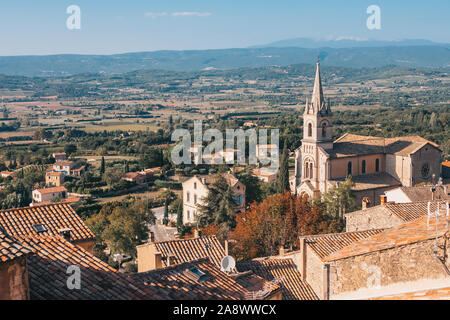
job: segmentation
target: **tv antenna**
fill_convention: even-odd
[[[221,271],[228,272],[232,272],[236,265],[236,263],[235,259],[231,256],[226,256],[222,259],[221,264]]]

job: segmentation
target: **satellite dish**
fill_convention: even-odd
[[[236,264],[236,263],[235,259],[231,256],[226,256],[222,259],[221,264],[221,270],[225,272],[230,272],[235,268]]]

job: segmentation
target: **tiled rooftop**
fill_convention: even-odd
[[[8,234],[15,237],[17,236],[38,235],[32,225],[41,224],[46,228],[45,232],[39,233],[39,235],[58,235],[60,229],[71,229],[71,241],[91,241],[96,237],[89,228],[84,223],[71,206],[67,204],[53,204],[49,205],[37,206],[3,210],[0,213],[0,226],[3,227]]]
[[[225,251],[216,236],[207,236],[198,238],[190,239],[176,240],[160,242],[153,242],[158,251],[162,253],[162,257],[174,256],[174,263],[178,264],[201,258],[208,257],[213,264],[219,267],[222,259],[225,255]]]
[[[168,295],[170,300],[238,300],[243,299],[249,295],[249,291],[213,264],[207,258],[203,258],[171,266],[132,275],[133,280],[142,282],[151,288],[163,288]],[[192,273],[196,273],[199,271],[205,274],[205,280],[196,278]]]
[[[262,259],[256,259],[249,261],[239,262],[237,265],[237,269],[241,272],[250,270],[257,275],[269,281],[274,281],[274,280],[280,284],[282,288],[282,300],[318,300],[317,296],[309,284],[301,279],[301,275],[296,266],[291,258],[264,258]]]
[[[377,173],[371,173],[362,175],[358,175],[352,176],[352,181],[356,184],[352,188],[352,190],[357,191],[373,189],[379,188],[400,186],[401,184],[400,182],[389,174],[385,172],[379,172]],[[346,177],[331,179],[329,180],[331,181],[341,182],[345,181]]]
[[[36,300],[130,300],[153,299],[165,299],[164,291],[158,288],[152,289],[139,284],[126,275],[120,273],[88,252],[72,244],[57,236],[27,236],[17,238],[23,243],[34,249],[37,253],[28,257],[28,270],[30,282],[30,298]],[[67,285],[68,277],[68,267],[74,265],[80,268],[81,289],[69,289]]]
[[[401,189],[408,197],[412,202],[425,201],[431,200],[432,198],[435,199],[450,200],[450,185],[443,185],[442,187],[431,186],[411,187],[401,187]],[[431,190],[432,187],[433,187],[435,191],[433,195]]]
[[[252,270],[247,271],[235,274],[231,274],[230,277],[249,291],[248,296],[245,297],[246,300],[254,300],[263,299],[273,294],[277,291],[281,290],[281,285],[278,284],[272,281],[267,280],[253,273]]]
[[[0,228],[0,263],[11,261],[15,259],[23,256],[33,252],[31,248],[23,245],[15,239],[9,236]]]
[[[411,136],[388,138],[369,136],[364,136],[353,134],[348,134],[348,133],[335,140],[333,149],[329,151],[332,157],[342,157],[366,154],[383,154],[385,153],[403,155],[408,155],[413,153],[428,143],[435,147],[439,147],[436,144],[419,136]]]
[[[437,224],[437,233],[436,230],[436,219],[431,217],[429,227],[427,224],[427,216],[423,217],[386,230],[377,234],[352,243],[338,251],[335,252],[324,259],[326,261],[332,261],[365,254],[373,252],[392,248],[440,237],[444,234],[449,232],[448,222],[448,218],[444,217],[440,217]]]
[[[377,212],[394,215],[404,222],[412,221],[425,215],[427,215],[427,211],[428,201],[421,201],[423,202],[399,203],[388,203],[379,205],[362,210],[360,210],[348,213],[345,215],[364,214],[369,214],[375,212]],[[436,203],[432,202],[431,207],[432,211],[436,209]]]
[[[360,231],[339,233],[308,236],[304,237],[307,244],[321,260],[323,260],[335,252],[353,243],[380,233],[384,230],[382,229],[373,229],[375,230]]]
[[[53,187],[37,189],[36,191],[37,191],[42,194],[46,194],[62,192],[67,192],[67,189],[63,186],[59,186],[57,187]]]

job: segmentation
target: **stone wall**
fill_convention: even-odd
[[[28,275],[26,257],[20,257],[20,258],[4,263],[0,263],[0,300],[25,300],[29,299],[29,290]]]
[[[361,231],[375,229],[390,228],[399,225],[403,223],[403,221],[394,215],[387,213],[379,207],[374,208],[369,208],[362,210],[356,211],[345,215],[346,227],[346,232]]]
[[[416,288],[420,283],[425,286],[435,283],[445,283],[450,281],[450,277],[446,270],[450,265],[448,258],[449,250],[447,238],[446,250],[447,256],[446,267],[434,256],[433,251],[435,248],[435,240],[428,240],[394,248],[330,262],[330,282],[329,287],[331,299],[366,298],[391,294],[397,290],[399,292],[406,292],[411,291],[411,283],[415,283]],[[444,240],[442,237],[438,240],[441,248],[444,246]],[[438,253],[440,257],[444,257],[444,250],[440,249]]]

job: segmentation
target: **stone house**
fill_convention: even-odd
[[[45,176],[45,180],[46,186],[53,187],[58,187],[62,185],[64,181],[64,174],[63,172],[59,172],[47,171]]]
[[[389,228],[394,227],[421,217],[428,214],[428,201],[420,201],[422,202],[402,203],[383,203],[379,205],[348,213],[344,215],[346,223],[346,232],[369,230],[372,229]],[[430,209],[434,211],[437,207],[437,203],[433,201],[430,205]]]
[[[402,203],[423,201],[442,200],[450,200],[450,185],[431,185],[411,187],[399,187],[385,192],[386,200],[388,202]]]
[[[37,189],[32,191],[32,196],[33,202],[38,203],[50,201],[52,201],[58,198],[59,198],[63,199],[67,197],[67,189],[63,186],[56,186],[58,187],[53,187]]]
[[[351,232],[333,235],[324,235],[300,238],[300,251],[296,256],[302,274],[321,299],[364,299],[394,294],[447,287],[450,285],[449,234],[448,217],[442,216],[437,221],[432,217],[428,224],[427,217],[423,217],[386,230],[374,230]]]
[[[206,175],[204,176],[195,176],[186,180],[182,183],[183,191],[183,223],[195,223],[199,212],[199,205],[203,204],[203,199],[209,194],[209,185],[214,182],[217,176]],[[245,204],[246,206],[245,196],[246,188],[244,184],[242,183],[230,173],[225,173],[224,177],[232,188],[236,205],[236,212],[245,212]]]

